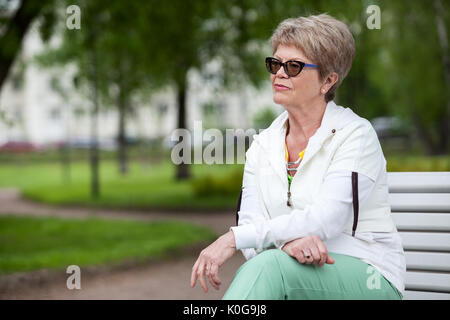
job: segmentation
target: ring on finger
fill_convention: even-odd
[[[306,259],[310,259],[311,257],[310,253],[309,252],[305,252],[304,250],[304,254]]]

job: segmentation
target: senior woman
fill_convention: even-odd
[[[238,224],[202,251],[192,269],[191,286],[198,280],[206,293],[208,289],[207,281],[218,290],[221,283],[218,273],[219,267],[239,249],[247,260],[238,270],[223,299],[402,299],[404,291],[405,260],[401,240],[392,219],[388,197],[386,162],[375,131],[369,121],[356,115],[351,109],[336,105],[333,101],[336,90],[350,70],[355,50],[353,37],[346,25],[326,14],[287,19],[278,26],[271,39],[274,56],[266,58],[266,67],[270,73],[274,102],[287,109],[265,130],[256,136],[246,155]]]

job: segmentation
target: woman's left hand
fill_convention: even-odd
[[[212,286],[218,291],[221,283],[221,281],[218,276],[218,270],[220,266],[236,252],[235,240],[233,231],[230,231],[220,237],[214,242],[203,250],[201,252],[192,269],[191,278],[191,287],[194,287],[198,278],[204,292],[209,291],[205,279],[205,273],[208,278]]]
[[[321,268],[325,263],[330,264],[334,264],[334,260],[328,253],[326,246],[318,236],[309,236],[302,238],[298,238],[287,243],[281,249],[288,254],[296,259],[300,263],[305,264],[318,264]]]

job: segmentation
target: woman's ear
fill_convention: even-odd
[[[335,83],[337,83],[337,82],[339,78],[338,74],[336,72],[332,72],[326,77],[321,87],[321,92],[322,94],[326,94]]]

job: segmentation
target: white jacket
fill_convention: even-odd
[[[321,125],[310,139],[301,162],[291,184],[292,206],[287,206],[288,183],[286,173],[284,154],[284,145],[288,115],[286,111],[276,118],[269,128],[254,136],[253,142],[246,154],[246,161],[243,180],[243,188],[255,188],[261,201],[264,220],[259,213],[239,212],[249,217],[252,223],[232,228],[235,234],[237,249],[254,248],[258,251],[269,246],[281,247],[285,243],[296,238],[307,235],[321,233],[324,241],[336,235],[330,230],[337,230],[331,225],[332,221],[320,221],[321,230],[307,230],[308,226],[304,226],[305,234],[298,234],[299,230],[295,225],[290,228],[283,224],[288,223],[288,216],[298,216],[297,220],[290,220],[300,223],[305,211],[312,206],[320,206],[320,190],[327,173],[344,170],[358,172],[368,177],[376,183],[369,197],[359,209],[359,217],[355,236],[369,232],[392,232],[397,230],[392,219],[388,195],[386,163],[377,135],[369,121],[356,115],[351,109],[341,107],[330,101],[326,107]],[[347,221],[341,228],[343,232],[351,235],[353,222],[353,218]],[[351,179],[347,182],[351,185]]]
[[[287,112],[282,113],[266,130],[254,136],[254,140],[247,152],[243,180],[243,188],[241,208],[239,212],[239,225],[230,228],[234,233],[237,249],[241,249],[247,260],[261,251],[273,246],[281,249],[284,244],[294,239],[312,235],[319,235],[329,251],[356,257],[373,266],[403,294],[406,271],[405,257],[400,237],[391,216],[391,210],[388,198],[386,163],[377,135],[369,121],[356,115],[351,109],[341,107],[330,101],[327,105],[320,127],[309,140],[303,158],[291,183],[291,207],[287,206],[288,181],[285,164],[284,152]],[[358,222],[355,235],[352,237],[353,215],[351,177],[351,172],[357,172],[359,177],[358,196],[360,202]]]

